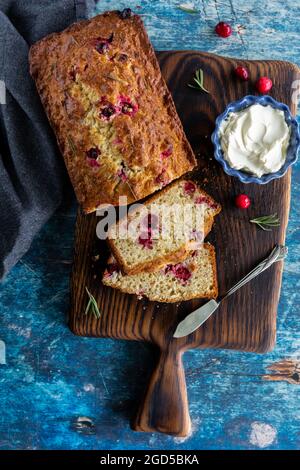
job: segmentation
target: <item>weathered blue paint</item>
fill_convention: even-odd
[[[300,263],[300,204],[300,164],[294,166],[291,214],[287,237],[290,254],[285,266],[283,286],[278,315],[278,335],[276,349],[265,356],[225,351],[191,351],[184,356],[193,429],[193,434],[185,440],[162,435],[133,433],[129,427],[129,419],[132,415],[152,364],[152,353],[147,345],[122,341],[104,340],[74,337],[67,328],[65,320],[68,304],[69,279],[75,216],[75,203],[60,210],[45,227],[35,240],[30,251],[8,276],[0,290],[1,319],[0,338],[6,343],[6,364],[0,364],[0,449],[120,449],[124,448],[215,449],[296,449],[300,447],[300,430],[299,387],[290,383],[261,380],[268,365],[285,358],[300,359],[300,319],[299,315],[300,287],[299,267]],[[136,8],[137,1],[105,1],[98,2],[97,11],[130,6],[142,14],[155,47],[159,49],[197,49],[246,58],[277,58],[297,62],[299,58],[299,39],[298,2],[288,0],[239,2],[235,0],[194,1],[201,13],[197,15],[188,15],[175,7],[181,1],[140,1],[141,8]],[[219,19],[230,21],[239,32],[224,41],[213,34],[213,27]],[[86,417],[91,420],[89,425],[82,424],[79,417]]]

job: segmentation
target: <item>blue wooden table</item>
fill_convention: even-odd
[[[285,264],[283,285],[278,314],[277,345],[273,352],[265,355],[213,350],[188,352],[184,357],[193,429],[192,435],[185,439],[156,434],[136,433],[130,430],[129,422],[153,364],[152,353],[146,344],[75,337],[67,329],[65,317],[68,309],[69,277],[71,265],[76,203],[72,200],[57,212],[36,238],[29,252],[10,273],[0,288],[0,337],[4,343],[0,343],[0,449],[230,449],[300,449],[300,318],[299,314],[300,296],[300,224],[300,163],[293,170],[291,213],[287,236],[290,254]],[[193,3],[200,13],[188,14],[178,9],[179,0],[111,1],[98,1],[97,12],[109,9],[131,7],[142,15],[153,43],[156,49],[196,49],[250,59],[284,59],[299,63],[299,2],[294,0],[280,1],[197,0]],[[234,35],[227,39],[218,38],[214,33],[214,26],[220,20],[230,21],[234,28]]]

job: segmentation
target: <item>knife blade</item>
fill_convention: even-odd
[[[183,320],[179,323],[173,336],[176,338],[180,338],[185,336],[191,333],[201,326],[214,312],[218,307],[220,303],[213,299],[208,302],[193,312],[189,315]]]
[[[275,245],[269,256],[258,264],[258,265],[237,283],[224,295],[217,301],[213,299],[209,301],[205,304],[194,311],[178,324],[173,337],[180,338],[188,335],[193,332],[203,324],[215,311],[219,306],[222,301],[231,295],[247,283],[256,277],[271,266],[275,262],[281,261],[286,257],[288,250],[286,246],[280,245]]]

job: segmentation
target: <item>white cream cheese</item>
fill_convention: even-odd
[[[236,113],[229,113],[228,118],[221,123],[219,133],[220,141],[225,160],[229,163],[232,168],[242,170],[258,177],[268,173],[273,173],[279,170],[283,165],[285,161],[290,138],[290,129],[285,120],[284,112],[269,106],[263,106],[259,104],[255,104]]]

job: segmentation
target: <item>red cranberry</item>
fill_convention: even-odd
[[[232,34],[232,30],[231,26],[227,23],[223,22],[219,22],[216,26],[215,28],[215,32],[220,36],[224,38],[225,38],[231,35]]]
[[[236,195],[235,202],[236,207],[240,208],[241,209],[246,209],[250,206],[251,202],[249,197],[245,194],[241,194],[237,196]]]
[[[185,182],[184,187],[184,191],[189,195],[193,195],[196,190],[196,188],[195,184],[190,181],[186,181],[188,182]]]
[[[153,247],[153,243],[151,237],[148,232],[145,232],[141,234],[138,239],[139,244],[143,246],[143,248],[152,249]]]
[[[117,172],[117,176],[122,180],[120,181],[126,182],[128,180],[127,169],[127,168],[124,162],[122,160],[121,165],[120,169]]]
[[[126,182],[128,179],[128,175],[126,173],[124,168],[120,168],[122,169],[118,170],[117,175],[120,179],[122,182]]]
[[[94,168],[96,168],[100,167],[100,164],[98,160],[97,160],[101,153],[101,152],[98,147],[93,147],[86,151],[87,161],[90,166]]]
[[[160,156],[162,160],[166,159],[171,156],[173,149],[171,144],[167,149],[162,152]]]
[[[98,38],[94,41],[95,45],[95,48],[98,53],[103,54],[107,52],[109,48],[111,43],[112,43],[114,34],[113,33],[108,37],[110,38],[104,38],[100,37]]]
[[[133,116],[138,110],[138,106],[137,105],[132,103],[129,97],[121,95],[119,98],[119,102],[118,105],[122,113],[129,116]]]
[[[131,115],[133,111],[133,107],[131,103],[124,103],[122,106],[122,113]]]
[[[171,273],[179,280],[183,282],[181,283],[186,283],[190,278],[192,274],[183,264],[172,265],[170,264],[164,268],[164,274],[167,274]]]
[[[116,110],[114,106],[112,105],[107,105],[102,109],[100,113],[100,117],[104,118],[105,120],[109,120],[115,113],[116,115]]]
[[[195,199],[195,203],[197,204],[201,204],[205,203],[207,205],[212,209],[217,209],[218,205],[216,203],[212,203],[208,197],[206,196],[199,196]]]
[[[245,81],[247,81],[249,78],[249,74],[248,70],[244,67],[243,66],[239,66],[235,68],[235,74],[241,79]]]
[[[209,201],[207,196],[201,196],[203,195],[199,196],[195,199],[195,203],[198,204],[205,204],[203,203],[207,204]]]
[[[96,160],[99,156],[101,153],[98,147],[94,147],[90,148],[90,149],[86,151],[86,154],[88,158]]]
[[[131,9],[130,8],[127,8],[123,9],[123,10],[119,12],[119,15],[121,19],[127,19],[131,17],[132,17],[133,13]]]
[[[271,79],[267,77],[264,76],[259,78],[256,83],[256,88],[259,93],[263,94],[268,93],[271,89],[273,84]]]
[[[89,165],[93,168],[98,168],[100,167],[100,163],[96,160],[95,159],[87,158],[87,161]]]
[[[191,276],[191,273],[185,266],[181,265],[176,265],[174,271],[174,273],[175,277],[183,282],[185,282],[189,280]]]
[[[119,109],[112,104],[112,103],[107,100],[106,96],[102,96],[99,102],[99,103],[101,106],[99,117],[103,119],[104,120],[108,120],[117,113],[119,112]]]
[[[98,53],[103,54],[108,51],[109,47],[108,43],[104,42],[100,42],[96,44],[95,48]]]

